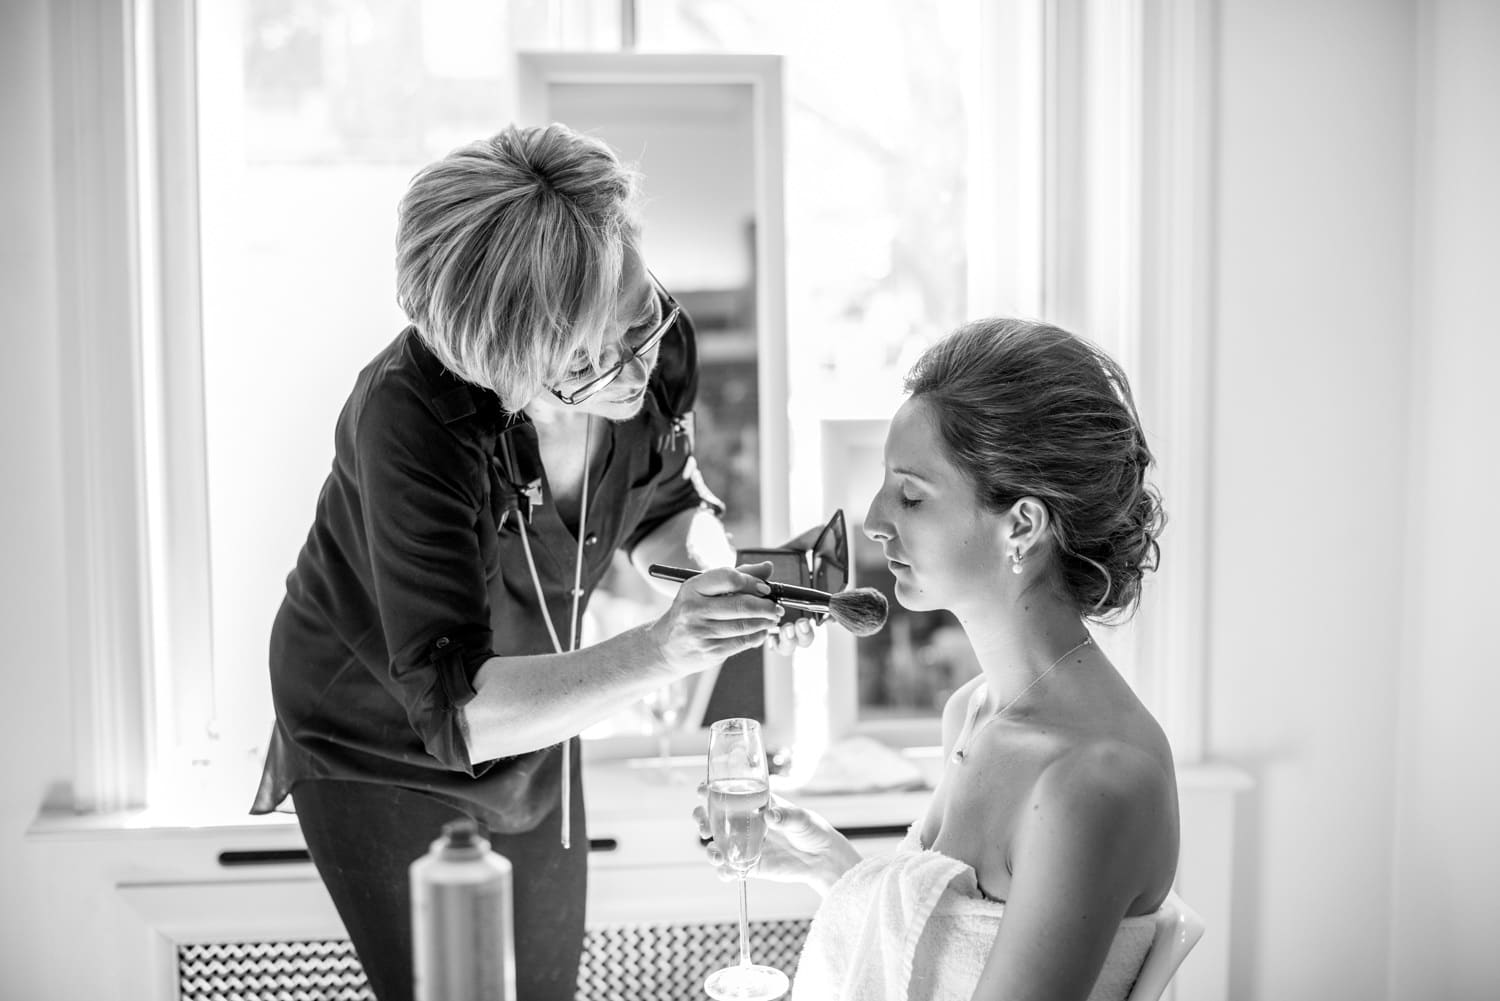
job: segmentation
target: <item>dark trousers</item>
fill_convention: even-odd
[[[427,851],[445,823],[470,814],[424,793],[379,784],[336,780],[309,780],[296,785],[292,795],[308,851],[337,909],[378,1001],[410,1001],[413,996],[413,941],[408,866]],[[560,807],[532,831],[518,835],[490,834],[491,845],[512,863],[517,1001],[574,1001],[584,930],[588,845],[584,826],[581,783],[573,782],[572,847],[564,853],[560,844]]]

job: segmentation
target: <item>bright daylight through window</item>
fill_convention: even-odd
[[[202,676],[201,728],[164,757],[176,787],[241,807],[251,796],[272,718],[266,670],[267,633],[328,467],[335,416],[358,369],[403,326],[392,286],[395,203],[415,170],[462,143],[493,133],[516,113],[512,60],[520,50],[615,48],[620,5],[606,0],[498,3],[493,0],[242,0],[198,4],[197,94],[202,265],[202,343],[212,662],[172,666]],[[766,53],[784,56],[787,347],[793,462],[816,463],[791,485],[794,530],[827,516],[814,505],[845,506],[859,583],[891,590],[887,569],[859,525],[879,477],[882,424],[900,402],[902,376],[923,347],[970,315],[972,122],[966,87],[982,57],[979,0],[842,0],[838,2],[641,0],[635,45],[641,52]],[[829,696],[857,700],[848,715],[859,720],[932,716],[976,667],[948,613],[905,613],[894,604],[890,628],[853,648],[856,681]],[[720,351],[718,381],[704,390],[698,430],[706,480],[730,504],[731,518],[754,516],[756,483],[738,456],[754,455],[755,413],[736,386],[735,351]],[[733,328],[734,287],[657,268],[662,283],[712,327],[716,308]],[[601,734],[649,733],[649,713],[637,706],[597,730]]]

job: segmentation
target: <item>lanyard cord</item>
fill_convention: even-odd
[[[579,607],[583,590],[581,586],[584,541],[587,521],[590,471],[592,419],[586,416],[583,471],[572,599],[568,652],[577,650],[580,624]],[[543,620],[555,650],[559,655],[565,652],[553,624],[530,545],[525,516],[518,519],[523,549]],[[571,737],[562,740],[561,787],[561,845],[564,850],[571,849]]]

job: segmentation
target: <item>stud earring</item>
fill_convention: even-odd
[[[1012,563],[1011,572],[1018,575],[1023,572],[1022,557],[1019,549],[1011,554]]]

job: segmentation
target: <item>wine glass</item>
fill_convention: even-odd
[[[768,767],[758,720],[732,717],[714,722],[710,731],[707,773],[707,814],[714,841],[726,864],[739,878],[739,964],[714,971],[705,982],[706,992],[716,1001],[772,1001],[783,996],[790,986],[787,976],[776,968],[752,964],[749,955],[747,897],[747,875],[759,859],[765,831],[764,810],[769,802]]]
[[[670,740],[672,732],[679,726],[691,696],[694,678],[689,677],[675,680],[647,694],[641,701],[649,714],[651,730],[658,740],[658,767],[663,781],[671,782],[681,780],[671,772]]]

